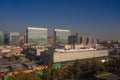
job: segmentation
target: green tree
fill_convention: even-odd
[[[53,67],[53,66],[51,62],[50,63],[49,61],[48,66],[44,71],[43,69],[43,74],[42,79],[45,80],[50,80],[53,76],[53,71],[52,73]]]
[[[72,73],[70,74],[72,74],[71,77],[73,75],[75,80],[79,80],[81,73],[81,65],[80,61],[76,60],[72,67],[71,66],[72,70],[71,68]]]
[[[34,72],[29,73],[25,73],[21,71],[22,72],[19,72],[16,76],[15,74],[9,77],[8,80],[41,80],[40,76]]]

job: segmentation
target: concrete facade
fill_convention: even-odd
[[[66,52],[63,53],[59,52],[54,52],[53,55],[53,62],[62,62],[75,60],[80,59],[94,58],[101,57],[107,57],[108,55],[108,50],[95,50],[91,51],[87,51],[73,52],[64,53]]]

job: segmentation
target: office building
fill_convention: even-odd
[[[109,54],[108,50],[87,50],[89,51],[85,50],[87,51],[74,51],[68,52],[64,51],[64,52],[59,51],[55,51],[51,56],[53,57],[50,57],[54,59],[50,59],[54,62],[52,63],[59,62],[63,62],[72,61],[84,59],[88,59],[92,58],[90,59],[95,58],[105,58],[109,56]]]
[[[91,44],[92,42],[92,38],[90,36],[86,38],[86,44]]]
[[[9,35],[10,34],[6,33],[4,35],[4,42],[5,44],[9,44]]]
[[[55,44],[67,44],[68,42],[68,38],[70,34],[70,30],[58,29],[54,29],[54,38]]]
[[[68,41],[69,39],[69,44],[76,44],[76,36],[74,35],[70,35]]]
[[[4,44],[4,34],[1,30],[0,33],[0,44]]]
[[[78,33],[76,33],[76,44],[80,44],[80,37]]]
[[[24,43],[26,43],[27,39],[26,32],[24,35]]]
[[[50,54],[46,53],[46,52],[41,54],[41,59],[42,59],[44,64],[48,64],[49,61],[53,62],[53,64],[60,63],[72,62],[76,60],[91,59],[95,59],[93,58],[100,60],[106,59],[109,55],[109,51],[107,50],[102,50],[88,49],[83,49],[77,50],[79,49],[73,50],[69,50],[59,49],[55,49],[55,51],[54,52]]]
[[[48,36],[48,43],[49,45],[53,45],[54,43],[54,38],[52,36]]]
[[[86,37],[85,36],[81,36],[80,39],[80,43],[82,44],[86,44]]]
[[[78,33],[75,34],[77,35],[70,35],[69,38],[69,44],[75,44],[79,45],[80,43],[80,37]]]
[[[19,43],[20,33],[18,32],[10,32],[9,35],[9,43],[12,44],[18,44]]]
[[[47,43],[48,29],[46,28],[40,28],[32,27],[28,27],[26,31],[26,38],[27,36],[26,40],[28,40],[26,42],[32,45],[46,45]]]

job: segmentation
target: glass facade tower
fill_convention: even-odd
[[[26,32],[27,40],[26,38],[27,41],[26,42],[32,45],[46,45],[47,44],[47,40],[48,30],[47,28],[40,28],[32,27],[28,27]]]
[[[0,44],[4,44],[4,34],[1,30],[0,33]]]
[[[19,32],[10,32],[9,35],[9,43],[12,44],[18,44],[20,36]]]
[[[54,40],[56,44],[64,44],[68,43],[68,38],[70,34],[70,30],[58,29],[54,29]]]

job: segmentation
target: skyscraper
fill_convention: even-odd
[[[0,44],[4,44],[4,34],[1,30],[0,33]]]
[[[70,35],[69,38],[69,44],[75,44],[79,45],[80,43],[80,37],[78,33],[75,34],[77,35]]]
[[[70,35],[68,41],[69,39],[69,44],[76,44],[76,35]]]
[[[91,44],[92,43],[92,39],[89,35],[89,37],[87,37],[86,42],[86,44]]]
[[[80,44],[80,37],[78,33],[76,33],[76,44]]]
[[[68,37],[70,34],[70,30],[60,29],[54,29],[54,40],[56,44],[64,44],[68,43]]]
[[[18,44],[19,43],[20,33],[18,32],[10,32],[9,35],[9,43],[12,44]]]
[[[26,42],[32,45],[46,45],[47,43],[48,29],[46,28],[40,28],[32,27],[28,27],[26,31],[26,36],[27,40],[26,38],[27,41]]]
[[[5,44],[9,44],[9,34],[8,33],[4,33],[4,42]]]
[[[86,37],[85,36],[81,36],[80,39],[80,43],[82,44],[86,44]]]
[[[52,36],[48,36],[48,43],[49,45],[53,45],[54,43],[54,38]]]

